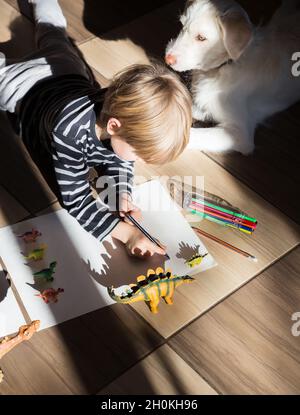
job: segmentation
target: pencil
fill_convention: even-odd
[[[156,240],[156,239],[151,236],[130,214],[125,214],[128,219],[145,235],[148,239],[159,247],[162,248],[162,247]],[[170,259],[169,255],[166,253],[165,255],[167,259]]]
[[[256,257],[252,255],[247,252],[240,249],[220,239],[215,236],[208,233],[196,227],[192,227],[196,232],[220,244],[224,246],[229,249],[233,250],[233,251],[242,255],[255,262],[257,262],[258,261]]]

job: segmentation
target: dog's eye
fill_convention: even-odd
[[[196,40],[199,41],[203,42],[204,41],[208,39],[200,34],[199,33],[196,37]]]

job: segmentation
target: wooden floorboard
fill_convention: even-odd
[[[217,394],[215,390],[208,385],[184,360],[167,345],[163,345],[114,381],[101,390],[98,395],[149,395],[153,394],[158,395],[213,395]]]
[[[259,276],[220,304],[208,313],[180,332],[169,341],[169,345],[213,387],[224,394],[300,394],[300,346],[299,337],[294,337],[292,333],[292,315],[300,310],[300,248],[298,247]]]
[[[86,61],[89,65],[98,71],[101,75],[110,80],[115,74],[133,63],[147,63],[149,62],[146,54],[143,49],[136,45],[130,40],[125,39],[123,40],[104,40],[97,38],[91,40],[80,45],[79,48],[83,54]]]
[[[82,20],[82,16],[84,12],[84,0],[78,0],[70,2],[69,0],[60,0],[59,3],[67,20],[68,25],[67,30],[69,35],[76,43],[80,43],[89,39],[94,35],[88,30],[85,27]],[[33,23],[32,7],[27,1],[19,0],[4,0],[13,7],[29,20]]]
[[[161,337],[131,309],[117,304],[88,314],[35,334],[31,341],[22,344],[1,359],[1,366],[6,378],[0,385],[0,394],[94,394],[160,345]],[[139,367],[139,376],[143,377],[144,369]]]

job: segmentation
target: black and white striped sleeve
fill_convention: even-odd
[[[67,210],[79,223],[85,230],[89,232],[100,241],[105,238],[121,220],[115,213],[111,213],[109,207],[99,198],[95,199],[92,192],[88,179],[89,175],[89,168],[85,160],[85,156],[75,142],[57,132],[53,132],[53,159],[56,178],[58,183],[64,206]]]
[[[116,200],[116,210],[119,210],[120,195],[123,193],[127,193],[131,196],[133,188],[134,166],[134,162],[122,160],[116,157],[115,161],[107,165],[104,171],[104,175],[108,176],[108,181],[111,192],[115,194]]]

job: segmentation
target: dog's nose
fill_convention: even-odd
[[[167,54],[165,57],[165,62],[169,65],[174,65],[176,62],[176,58],[175,56],[171,54]]]

